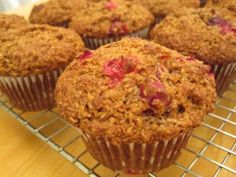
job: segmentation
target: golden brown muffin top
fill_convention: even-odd
[[[206,7],[212,7],[212,6],[214,7],[225,8],[229,10],[234,13],[235,16],[236,14],[236,0],[207,0]]]
[[[47,25],[30,25],[24,28],[10,32],[6,35],[0,41],[0,75],[13,76],[23,76],[28,75],[45,73],[45,72],[59,69],[63,69],[68,64],[77,56],[84,50],[84,45],[80,36],[73,31],[61,28],[51,27]]]
[[[205,8],[201,9],[185,9],[168,16],[159,24],[157,24],[151,32],[151,39],[156,42],[178,51],[184,54],[194,56],[197,58],[202,60],[207,63],[212,64],[217,64],[235,62],[236,60],[236,17],[231,14],[227,9],[211,8]]]
[[[174,11],[184,7],[191,8],[196,8],[200,7],[201,1],[199,0],[124,0],[129,2],[141,4],[141,5],[149,10],[153,15],[162,17]],[[88,2],[95,2],[108,1],[110,0],[88,0]],[[120,0],[114,0],[117,1],[122,1]]]
[[[29,21],[32,23],[41,24],[48,24],[53,26],[57,26],[68,27],[68,23],[70,22],[72,14],[73,9],[79,10],[82,8],[86,8],[87,6],[87,0],[50,0],[50,1],[43,3],[34,6],[29,17]]]
[[[156,16],[161,16],[161,17],[165,16],[170,13],[180,9],[184,7],[191,8],[196,8],[200,7],[200,0],[128,0],[135,3],[139,3],[144,6],[144,7],[148,9]]]
[[[186,57],[174,51],[168,49],[155,43],[135,38],[125,38],[123,40],[103,46],[95,51],[87,51],[79,57],[77,61],[72,62],[60,78],[58,82],[55,94],[58,107],[62,116],[75,126],[87,133],[97,137],[107,138],[114,143],[129,143],[133,142],[148,143],[158,140],[163,140],[170,139],[177,136],[182,132],[186,132],[200,124],[204,116],[211,111],[216,97],[214,76],[210,72],[210,67],[191,57]]]
[[[8,15],[4,14],[0,14],[0,34],[16,29],[23,27],[28,25],[28,23],[23,17],[16,15],[12,14]]]
[[[73,16],[70,24],[70,28],[75,29],[78,33],[87,37],[95,37],[100,38],[114,36],[120,36],[140,30],[149,26],[154,22],[154,18],[150,12],[146,9],[139,5],[129,2],[121,1],[117,1],[103,1],[96,3],[91,3],[87,9],[83,9],[79,11]]]

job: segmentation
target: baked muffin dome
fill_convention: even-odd
[[[79,9],[84,8],[87,6],[87,0],[50,0],[47,2],[43,3],[34,6],[29,17],[29,21],[32,23],[39,24],[48,24],[53,26],[57,26],[68,27],[68,23],[70,22],[72,14],[73,9],[81,10]]]
[[[11,14],[9,15],[4,14],[0,14],[0,32],[1,34],[9,31],[23,27],[28,25],[28,23],[23,17],[16,15]]]
[[[151,39],[156,42],[187,55],[194,56],[202,60],[207,63],[212,64],[224,64],[231,63],[236,61],[236,17],[226,9],[214,8],[204,8],[202,9],[185,9],[181,11],[175,13],[168,16],[159,24],[157,24],[151,32]]]
[[[27,27],[17,30],[10,32],[6,35],[0,41],[0,75],[13,76],[22,76],[35,74],[39,74],[43,73],[57,69],[62,69],[74,59],[78,55],[84,50],[84,45],[80,36],[73,31],[61,28],[51,27],[47,25],[28,25]]]
[[[191,8],[196,8],[200,7],[201,1],[199,0],[125,0],[127,1],[140,4],[151,12],[154,16],[158,16],[162,17],[174,11],[184,7]],[[107,1],[109,0],[87,0],[90,2],[96,2]],[[114,0],[117,1],[123,1],[121,0]]]
[[[71,22],[69,26],[80,34],[86,37],[91,37],[102,38],[112,36],[119,36],[124,35],[141,30],[150,26],[154,22],[154,18],[150,12],[146,9],[139,5],[130,2],[122,1],[103,1],[96,3],[91,3],[87,9],[83,9],[77,12],[72,18]]]
[[[125,38],[120,41],[103,46],[94,51],[87,51],[75,61],[69,65],[58,81],[55,94],[57,103],[62,116],[75,126],[93,136],[106,138],[110,140],[114,143],[130,143],[134,142],[149,143],[159,140],[165,140],[170,139],[199,125],[205,115],[213,109],[213,105],[216,96],[214,78],[210,73],[209,68],[200,61],[190,57],[186,57],[174,51],[170,50],[155,43],[136,38]]]
[[[191,8],[196,8],[200,7],[200,0],[129,0],[132,1],[135,3],[139,3],[149,10],[156,16],[164,17],[165,16],[170,13],[180,9],[184,7]]]

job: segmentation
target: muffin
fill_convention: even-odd
[[[13,30],[23,27],[27,26],[28,24],[26,20],[22,17],[17,15],[9,14],[11,15],[1,14],[0,15],[0,34],[2,34],[10,31]]]
[[[212,70],[215,74],[218,95],[221,96],[235,77],[236,73],[236,17],[231,14],[227,9],[210,8],[197,9],[199,10],[191,9],[186,9],[168,16],[159,24],[157,24],[151,32],[151,39],[156,42],[169,48],[174,49],[183,54],[190,55],[195,57],[199,59],[212,66]]]
[[[214,7],[225,8],[229,10],[235,15],[236,15],[236,1],[234,0],[207,0],[206,7]]]
[[[75,32],[61,28],[51,27],[47,25],[28,25],[27,27],[10,32],[0,39],[0,89],[9,99],[14,106],[25,111],[36,111],[44,109],[51,109],[54,105],[54,100],[53,93],[57,79],[65,67],[85,49],[81,38]]]
[[[69,27],[73,29],[82,36],[87,47],[93,49],[95,49],[104,44],[115,41],[119,40],[125,36],[136,36],[144,38],[147,37],[150,27],[154,22],[154,18],[152,14],[148,10],[144,8],[140,5],[135,4],[131,2],[122,1],[103,1],[96,3],[91,3],[87,9],[83,9],[79,11],[73,16]]]
[[[164,17],[169,14],[175,11],[176,10],[182,9],[183,7],[192,8],[199,8],[201,3],[200,0],[129,0],[132,1],[135,3],[139,3],[152,12],[152,14],[156,17],[156,21],[159,22]]]
[[[174,11],[184,7],[191,8],[197,8],[201,6],[201,4],[204,4],[199,0],[167,0],[169,1],[163,0],[125,0],[127,1],[140,4],[147,9],[158,19],[160,19],[164,17],[170,13]],[[87,0],[90,2],[96,2],[107,1],[109,0]],[[118,1],[120,0],[116,0],[114,1]]]
[[[50,0],[47,2],[43,3],[34,6],[29,17],[29,21],[32,23],[37,24],[46,24],[54,26],[67,27],[71,19],[73,9],[80,10],[81,8],[85,8],[87,5],[87,0]]]
[[[145,173],[158,171],[166,167],[175,161],[180,154],[180,149],[185,146],[193,128],[199,126],[204,116],[208,113],[213,110],[213,104],[216,98],[214,77],[210,72],[209,66],[205,65],[200,61],[193,58],[184,56],[176,52],[152,42],[136,38],[126,38],[116,42],[105,45],[94,51],[87,52],[87,55],[82,55],[75,61],[70,64],[60,78],[57,84],[55,94],[56,100],[61,116],[77,128],[82,135],[84,141],[89,151],[95,159],[105,166],[110,168],[115,171],[120,171],[126,173]]]

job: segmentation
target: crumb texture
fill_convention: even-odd
[[[214,76],[210,73],[210,68],[202,62],[191,57],[186,57],[174,51],[170,50],[155,43],[135,38],[125,38],[123,40],[103,46],[95,51],[87,51],[79,57],[76,61],[72,62],[60,78],[58,82],[55,94],[58,107],[62,116],[73,125],[94,136],[98,137],[104,137],[115,143],[129,143],[133,142],[148,143],[159,140],[166,140],[178,136],[181,132],[185,132],[199,125],[206,114],[213,110],[213,105],[216,97]]]
[[[152,14],[145,8],[140,5],[131,2],[118,0],[112,1],[103,1],[96,3],[91,3],[89,7],[76,12],[73,17],[69,26],[73,29],[77,31],[78,33],[87,37],[95,37],[100,38],[112,36],[119,36],[128,34],[142,29],[150,26],[154,22],[154,18]]]
[[[0,41],[0,74],[10,76],[23,76],[31,74],[38,74],[43,73],[57,69],[62,69],[77,56],[84,50],[84,45],[80,36],[73,31],[61,28],[51,27],[47,25],[28,25],[27,27],[14,31],[2,37]]]
[[[0,14],[0,33],[2,34],[6,32],[20,28],[28,25],[27,20],[22,17],[17,15],[13,15],[12,13],[12,15]]]
[[[135,3],[139,3],[152,12],[155,16],[159,16],[162,17],[168,15],[168,14],[180,9],[184,7],[191,8],[196,8],[200,7],[200,0],[129,0]]]
[[[70,22],[72,16],[72,12],[75,10],[79,10],[83,8],[86,8],[88,3],[87,0],[49,0],[48,2],[42,3],[34,6],[29,17],[29,21],[32,23],[39,24],[48,24],[53,26],[57,26],[68,27],[68,23]]]
[[[236,14],[236,1],[234,0],[207,0],[206,5],[206,7],[214,7],[225,8],[229,10],[234,13],[235,16]]]
[[[236,61],[236,17],[226,9],[221,9],[213,7],[215,8],[191,9],[185,9],[168,16],[159,24],[155,26],[150,35],[152,40],[165,46],[169,48],[174,49],[186,55],[190,55],[200,59],[209,64],[222,64],[231,63]]]

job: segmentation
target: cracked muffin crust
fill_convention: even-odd
[[[6,32],[20,28],[28,25],[28,23],[23,17],[16,15],[12,14],[8,15],[4,14],[0,14],[0,33],[2,34]]]
[[[193,56],[204,61],[205,63],[212,64],[224,64],[236,62],[236,17],[231,14],[227,9],[213,8],[205,8],[201,9],[186,9],[175,13],[166,17],[161,23],[156,25],[150,34],[152,40],[154,41],[184,54]]]
[[[101,38],[115,36],[121,36],[144,29],[154,23],[154,18],[152,14],[146,9],[141,6],[130,2],[123,1],[119,1],[113,0],[115,1],[103,1],[95,3],[91,3],[89,7],[85,9],[78,11],[73,17],[69,26],[80,34],[86,37],[92,37]]]
[[[9,76],[22,76],[34,74],[39,74],[43,73],[57,69],[62,69],[74,59],[78,55],[84,50],[84,45],[80,36],[73,31],[61,28],[53,27],[46,25],[28,25],[27,27],[17,30],[10,32],[6,35],[0,40],[0,75]]]
[[[204,116],[211,111],[216,97],[214,77],[209,71],[209,67],[191,57],[186,57],[174,51],[168,49],[155,43],[136,38],[126,38],[120,41],[106,45],[94,51],[87,51],[70,64],[58,81],[55,93],[56,101],[62,116],[69,122],[83,131],[93,136],[106,138],[114,144],[118,143],[150,143],[160,140],[168,140],[177,136],[183,132],[187,132],[200,124]]]
[[[34,6],[29,17],[29,21],[32,23],[39,24],[48,24],[53,26],[57,26],[68,27],[68,25],[71,19],[73,12],[73,10],[79,10],[87,7],[87,0],[50,0],[47,2],[43,3]]]

